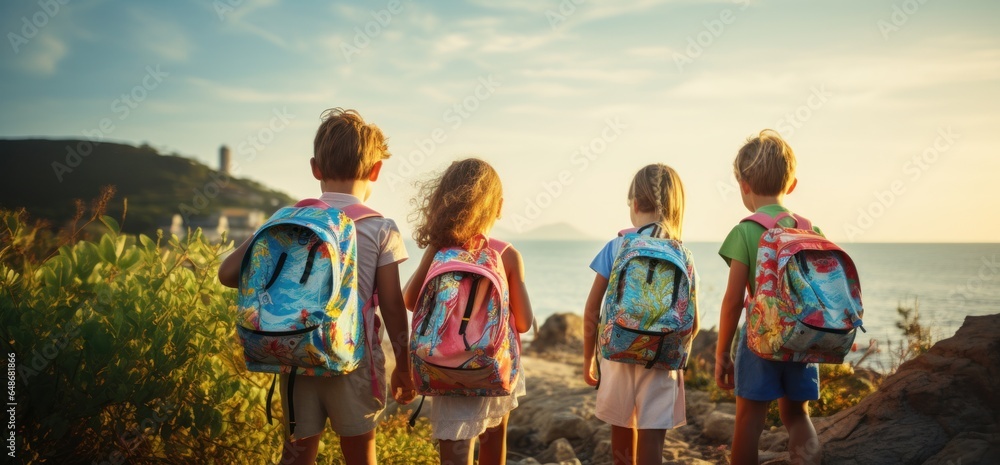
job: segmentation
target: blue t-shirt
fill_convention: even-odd
[[[624,241],[624,237],[616,237],[605,245],[591,263],[590,268],[605,278],[609,280],[614,261]]]
[[[610,280],[611,272],[616,258],[624,242],[624,237],[620,236],[608,242],[595,257],[590,264],[590,268],[603,277]],[[685,248],[688,259],[688,264],[692,277],[692,285],[696,286],[698,277],[697,273],[694,268],[693,258],[690,252]]]

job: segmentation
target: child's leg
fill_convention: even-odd
[[[376,465],[376,446],[375,442],[376,432],[377,431],[373,430],[369,432],[361,435],[349,437],[345,436],[340,436],[341,448],[347,465]]]
[[[731,465],[758,465],[758,445],[760,436],[763,430],[768,408],[770,402],[756,401],[736,396],[736,422],[732,450]]]
[[[310,437],[297,440],[293,442],[286,440],[284,444],[280,465],[311,465],[315,463],[316,458],[318,451],[318,445],[322,435],[315,435]]]
[[[439,452],[441,461],[441,465],[473,465],[473,453],[472,440],[460,440],[456,441],[446,440],[439,440]]]
[[[500,424],[496,427],[487,429],[484,433],[479,436],[480,448],[478,465],[504,465],[506,462],[506,438],[508,419],[509,414],[504,416]]]
[[[635,453],[637,445],[637,433],[635,428],[623,427],[612,425],[612,434],[611,436],[613,461],[614,465],[635,465]]]
[[[660,465],[663,461],[663,448],[666,430],[664,429],[639,429],[637,437],[636,458],[637,465]]]
[[[789,442],[788,447],[791,463],[796,464],[810,464],[819,463],[820,447],[816,432],[809,416],[807,401],[794,401],[784,397],[779,400],[779,408],[781,419],[789,434]]]

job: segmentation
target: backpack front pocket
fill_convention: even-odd
[[[237,325],[237,331],[244,348],[244,355],[248,364],[275,365],[281,365],[310,368],[319,367],[328,367],[330,363],[330,356],[325,353],[320,326],[316,325],[297,330],[283,331],[279,332],[252,330]]]
[[[483,396],[504,396],[511,394],[511,385],[504,385],[501,380],[497,379],[495,367],[489,364],[474,368],[447,367],[423,361],[424,368],[429,376],[427,377],[431,391],[465,393]]]
[[[684,366],[684,360],[674,360],[686,358],[677,353],[673,354],[667,353],[667,347],[676,344],[670,344],[671,336],[675,331],[648,331],[629,328],[616,323],[612,327],[609,344],[602,351],[608,360],[636,364],[644,364],[648,369],[660,364],[667,363],[672,370]]]
[[[842,330],[820,328],[797,321],[791,333],[783,345],[784,348],[795,352],[810,354],[815,357],[820,357],[824,360],[828,360],[832,363],[839,363],[848,352],[856,336],[856,329]]]

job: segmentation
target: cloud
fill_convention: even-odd
[[[320,90],[309,92],[280,92],[266,91],[255,88],[243,87],[220,83],[203,78],[191,77],[186,79],[188,83],[203,91],[210,98],[223,101],[239,103],[312,103],[332,100],[334,93],[328,90]],[[293,88],[309,88],[309,86],[301,85]],[[317,86],[313,88],[322,88],[325,86]]]
[[[521,94],[539,98],[544,98],[574,96],[582,94],[585,91],[578,85],[571,85],[559,83],[549,82],[532,81],[527,83],[510,85],[503,89],[503,93],[513,95]]]
[[[26,72],[37,75],[50,76],[56,73],[59,62],[67,55],[67,47],[65,42],[50,33],[42,32],[29,43],[25,44],[15,60],[19,67]]]
[[[160,60],[176,62],[187,61],[193,49],[188,33],[181,28],[178,23],[174,22],[145,13],[134,7],[130,12],[133,23],[133,29],[132,33],[134,42],[141,48],[154,54]]]
[[[237,32],[254,36],[279,47],[286,49],[292,48],[288,42],[280,35],[249,21],[247,17],[258,11],[279,5],[279,0],[245,0],[240,6],[234,7],[233,11],[228,11],[224,14],[220,14],[220,18],[228,28]]]
[[[649,59],[669,59],[673,57],[675,50],[669,47],[655,46],[649,46],[647,47],[636,47],[625,50],[625,53],[630,56]]]
[[[597,81],[607,83],[634,84],[647,81],[656,74],[650,69],[617,69],[613,67],[605,68],[597,68],[565,67],[563,68],[531,69],[523,71],[523,75],[529,78],[549,78],[563,80],[574,80]]]

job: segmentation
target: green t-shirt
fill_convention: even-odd
[[[766,231],[764,227],[752,221],[743,221],[733,228],[720,247],[719,254],[729,265],[733,259],[748,265],[748,282],[751,288],[751,292],[755,291],[755,281],[756,261],[759,242],[762,235]],[[788,209],[778,204],[759,207],[755,213],[764,213],[774,218],[784,212],[791,213]],[[779,225],[787,227],[795,227],[795,219],[790,217],[780,220]],[[814,225],[813,229],[818,233],[823,234],[821,230]]]

